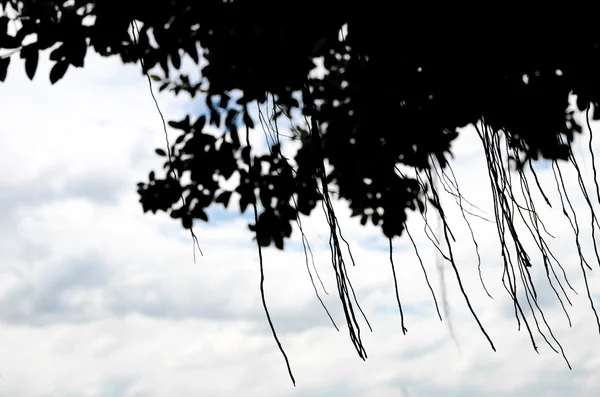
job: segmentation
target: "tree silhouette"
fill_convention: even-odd
[[[374,223],[390,241],[397,236],[411,235],[406,227],[408,210],[425,214],[430,207],[441,217],[446,250],[434,243],[452,267],[469,309],[492,346],[464,291],[452,251],[452,234],[439,198],[440,186],[463,201],[448,159],[460,128],[474,125],[485,150],[506,277],[503,281],[514,303],[517,320],[524,322],[535,347],[533,335],[524,311],[524,305],[541,314],[529,269],[532,264],[514,220],[523,219],[552,275],[559,264],[553,257],[542,221],[537,214],[528,184],[545,194],[531,163],[542,158],[552,162],[564,212],[578,234],[577,220],[564,209],[569,203],[558,161],[571,163],[582,178],[570,145],[581,130],[569,106],[569,95],[576,95],[578,109],[597,120],[600,116],[600,31],[582,22],[574,29],[559,29],[558,19],[515,19],[496,29],[490,19],[478,23],[457,11],[435,19],[428,13],[396,11],[391,4],[367,11],[362,4],[307,1],[289,3],[207,0],[203,1],[79,0],[63,1],[3,0],[0,21],[0,81],[5,80],[11,58],[18,55],[25,60],[25,72],[33,80],[41,50],[49,50],[53,65],[49,77],[53,84],[62,78],[70,67],[83,67],[88,48],[105,57],[119,56],[123,63],[141,63],[143,73],[163,90],[203,97],[208,111],[167,123],[181,132],[175,142],[155,151],[165,158],[163,174],[150,172],[147,182],[139,183],[138,190],[144,212],[166,211],[191,231],[194,219],[208,220],[206,209],[214,203],[227,207],[234,199],[243,213],[251,206],[256,219],[249,227],[255,234],[262,266],[262,247],[273,245],[282,250],[296,223],[307,248],[299,217],[321,207],[326,215],[330,233],[332,264],[337,276],[339,295],[352,341],[361,359],[367,356],[359,333],[358,305],[346,272],[345,242],[331,199],[344,199],[361,224]],[[289,120],[300,147],[292,160],[281,154],[280,124]],[[260,127],[271,139],[269,154],[254,154],[248,133]],[[600,199],[597,182],[594,195],[581,186],[592,213],[592,238],[598,225],[592,202]],[[200,78],[180,71],[183,56],[198,64]],[[513,189],[511,172],[525,192],[520,203]],[[322,61],[322,74],[315,78],[316,59]],[[219,136],[207,131],[212,125],[224,132]],[[234,190],[226,189],[226,181],[238,181]],[[526,294],[526,304],[518,298],[517,289]],[[471,214],[461,206],[466,223]]]

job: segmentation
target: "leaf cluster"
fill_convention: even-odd
[[[140,0],[75,0],[69,1],[1,0],[0,48],[21,54],[28,77],[34,78],[41,50],[49,50],[53,64],[49,77],[53,84],[62,78],[71,66],[82,67],[88,48],[103,56],[119,56],[124,63],[142,62],[144,73],[152,72],[152,79],[160,83],[160,89],[206,98],[208,112],[168,123],[181,132],[165,165],[165,176],[161,179],[153,172],[138,188],[144,211],[167,211],[189,229],[194,219],[208,220],[206,209],[215,202],[226,207],[235,196],[242,212],[251,204],[259,202],[262,210],[257,226],[260,245],[283,247],[283,240],[291,235],[291,223],[299,213],[309,214],[323,198],[322,183],[335,185],[339,197],[348,201],[353,215],[379,226],[387,237],[401,235],[408,210],[425,210],[423,185],[399,172],[398,166],[430,171],[434,161],[444,167],[460,128],[484,120],[493,131],[504,134],[517,167],[536,159],[567,159],[571,142],[580,130],[567,101],[575,93],[579,110],[600,105],[600,32],[583,24],[577,29],[561,30],[554,19],[511,21],[510,30],[490,28],[467,19],[460,11],[438,19],[397,11],[392,4],[366,10],[364,6],[336,1],[326,4],[314,1],[283,5],[273,2],[162,0],[149,4]],[[255,127],[247,108],[270,101],[275,104],[271,123],[298,111],[318,124],[318,138],[314,128],[298,128],[302,144],[294,159],[294,166],[281,156],[279,145],[268,155],[253,157],[252,148],[241,143],[238,126]],[[185,56],[199,67],[199,79],[180,69]],[[0,59],[0,82],[6,78],[11,56]],[[319,59],[324,67],[322,78],[309,77]],[[205,132],[206,124],[223,129],[221,138]],[[233,177],[240,182],[233,191],[221,186]],[[189,173],[191,182],[182,187],[177,176]],[[323,160],[331,166],[326,175],[320,175]],[[252,167],[248,170],[245,159],[252,156]],[[234,92],[242,93],[235,103],[231,98]],[[182,195],[186,199],[181,207],[176,203]]]

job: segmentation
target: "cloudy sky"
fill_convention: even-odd
[[[325,219],[318,213],[303,221],[327,295],[318,289],[341,330],[337,333],[314,294],[297,230],[286,253],[265,249],[266,292],[271,314],[297,380],[293,387],[264,315],[260,301],[258,256],[245,218],[232,211],[212,210],[210,224],[198,223],[195,230],[204,253],[194,264],[189,234],[165,214],[142,214],[135,183],[146,179],[149,171],[162,166],[153,149],[165,145],[161,122],[139,68],[88,55],[85,69],[71,69],[55,87],[48,82],[49,63],[41,63],[34,82],[28,82],[19,59],[14,58],[7,81],[0,86],[1,131],[0,161],[0,394],[13,397],[72,396],[106,397],[219,396],[565,396],[596,396],[600,383],[600,336],[589,304],[570,226],[562,215],[551,169],[540,166],[539,175],[554,209],[537,204],[553,236],[550,244],[578,295],[570,292],[572,328],[547,284],[539,255],[532,254],[541,305],[574,370],[534,332],[540,353],[535,352],[525,330],[518,331],[510,299],[501,284],[502,264],[495,226],[472,217],[481,257],[483,277],[493,300],[486,295],[477,274],[477,255],[467,227],[450,196],[445,196],[457,242],[454,249],[467,293],[498,351],[493,352],[468,311],[449,266],[444,265],[451,322],[440,322],[412,245],[407,238],[395,240],[395,262],[408,332],[403,336],[396,304],[386,241],[374,227],[363,227],[350,217],[343,203],[335,208],[358,265],[349,270],[358,298],[373,328],[372,334],[361,322],[368,359],[363,363],[352,347],[336,295],[335,277],[330,264]],[[465,131],[455,145],[456,160],[452,162],[463,194],[492,218],[491,195],[480,144],[473,131]],[[589,235],[589,212],[572,169],[565,164],[562,169],[582,226],[582,246],[594,270],[586,272],[594,301],[599,306],[600,281]],[[435,252],[416,216],[409,223],[440,305],[442,292]],[[160,94],[158,99],[167,119],[176,119],[199,107],[186,98]],[[574,146],[588,182],[592,174],[586,135]]]

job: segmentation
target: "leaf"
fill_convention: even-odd
[[[278,209],[281,215],[284,219],[293,220],[295,220],[297,216],[297,212],[294,208],[287,204],[280,206]]]
[[[0,37],[5,38],[3,37],[7,36],[8,26],[10,19],[4,15],[2,16],[0,16]]]
[[[176,140],[175,141],[175,145],[179,144],[183,142],[185,138],[185,135],[183,134],[179,136],[178,136]]]
[[[162,69],[164,73],[166,78],[168,78],[170,74],[169,72],[169,68],[167,58],[165,57],[159,59],[159,64]]]
[[[280,223],[281,230],[283,234],[283,236],[288,237],[290,237],[292,233],[292,227],[290,223],[284,221]]]
[[[211,124],[218,128],[220,127],[221,119],[221,115],[218,111],[214,110],[211,111],[210,120],[210,124]]]
[[[194,41],[187,47],[186,51],[194,61],[197,65],[199,61],[198,50],[197,52],[196,42]]]
[[[584,111],[587,107],[590,102],[587,98],[582,95],[579,95],[576,102],[579,110],[582,111]]]
[[[205,211],[200,209],[197,209],[194,211],[197,218],[202,220],[206,222],[208,222],[208,217]]]
[[[181,59],[178,50],[176,50],[171,53],[171,62],[173,65],[175,69],[179,69],[181,66]]]
[[[260,235],[258,242],[261,247],[267,247],[270,245],[271,241],[271,236],[265,235]]]
[[[354,217],[362,214],[363,212],[362,210],[358,208],[354,208],[351,213],[350,216],[350,217]]]
[[[420,213],[424,213],[425,209],[425,205],[421,200],[417,200],[417,203]]]
[[[244,213],[247,207],[250,202],[249,198],[243,195],[240,198],[239,202],[240,210],[241,213]]]
[[[226,209],[228,205],[231,197],[232,196],[232,192],[230,191],[225,191],[221,193],[220,193],[215,200],[216,203],[219,203],[223,204],[223,205]]]
[[[21,43],[21,42],[14,37],[9,35],[5,35],[2,39],[2,49],[16,49],[20,47]]]
[[[277,249],[282,250],[284,249],[284,240],[282,236],[275,235],[277,236],[273,236],[273,240]]]
[[[227,109],[229,102],[231,98],[229,95],[225,94],[221,94],[220,98],[219,107],[223,109]]]
[[[158,82],[162,81],[161,77],[157,75],[149,75],[149,76],[153,81]]]
[[[5,57],[7,58],[0,58],[0,82],[6,81],[5,80],[7,76],[8,67],[10,63],[10,57]]]
[[[51,84],[54,84],[64,76],[68,68],[69,64],[65,61],[58,61],[52,68],[50,74],[50,80]]]
[[[272,196],[271,192],[266,189],[262,188],[259,193],[259,197],[262,204],[264,208],[270,208],[271,206]]]
[[[85,56],[87,52],[87,42],[85,38],[80,38],[75,41],[68,46],[68,50],[65,53],[66,58],[70,64],[76,67],[84,67],[84,62]]]
[[[375,226],[377,226],[381,220],[381,217],[379,213],[375,211],[371,216],[372,221]]]
[[[249,164],[250,162],[250,150],[251,150],[250,146],[246,146],[242,149],[241,153],[242,159],[246,164]]]
[[[251,129],[254,128],[254,124],[252,119],[249,114],[249,113],[246,108],[244,111],[243,117],[243,121],[246,126]]]
[[[204,116],[199,117],[193,125],[192,127],[195,132],[202,132],[202,130],[204,127],[206,123],[206,116],[202,115]]]
[[[25,70],[27,75],[30,80],[33,80],[37,68],[39,57],[39,53],[37,49],[30,46],[26,48],[31,48],[31,50],[27,51],[25,57]]]
[[[57,61],[57,62],[64,58],[65,54],[65,46],[66,45],[62,44],[61,45],[53,50],[50,54],[49,59],[53,61]]]
[[[166,156],[166,154],[165,150],[161,149],[162,148],[158,148],[154,151],[160,156]]]
[[[179,121],[169,121],[168,124],[172,128],[184,131],[184,133],[189,133],[191,129],[189,115],[185,115],[187,116],[183,119]]]
[[[228,113],[225,120],[225,125],[226,127],[230,127],[232,124],[238,112],[234,109],[230,109],[228,112]]]
[[[182,225],[184,228],[185,229],[189,229],[193,226],[193,222],[191,217],[187,216],[183,216],[181,219],[182,221]]]
[[[238,150],[241,145],[238,130],[235,124],[232,124],[229,130],[229,133],[233,143],[234,148]]]

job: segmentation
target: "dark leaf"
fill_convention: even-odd
[[[378,212],[375,211],[372,215],[371,218],[374,225],[377,226],[381,220],[381,217]]]
[[[259,235],[258,240],[259,245],[262,247],[267,247],[270,245],[271,241],[271,236],[265,235]]]
[[[230,191],[224,191],[218,195],[215,201],[217,203],[219,203],[223,204],[223,205],[226,209],[228,205],[231,197],[232,196],[232,192]]]
[[[296,210],[291,206],[287,204],[286,204],[279,207],[277,208],[284,219],[292,220],[296,219],[297,215]]]
[[[5,57],[7,58],[0,58],[0,82],[6,81],[5,80],[7,76],[7,73],[10,62],[10,57]]]
[[[58,61],[63,60],[64,56],[65,58],[66,49],[64,44],[61,44],[61,45],[53,50],[50,54],[49,59],[52,61]]]
[[[254,128],[254,124],[252,119],[249,114],[249,113],[246,108],[244,111],[243,117],[243,121],[245,125],[249,128]]]
[[[265,188],[261,188],[260,190],[259,197],[264,208],[270,208],[271,206],[271,200],[272,196],[270,192]]]
[[[236,148],[234,149],[239,149],[239,148],[241,145],[238,130],[235,124],[234,124],[230,127],[229,131],[231,139],[232,139],[233,145]]]
[[[250,203],[250,201],[246,195],[241,195],[239,202],[240,210],[241,213],[244,213],[247,207]]]
[[[232,109],[230,109],[225,120],[225,125],[226,127],[230,127],[238,113],[236,110]]]
[[[154,151],[160,156],[166,156],[166,154],[165,150],[161,149],[162,148],[158,148]]]
[[[417,200],[417,203],[420,213],[424,213],[425,209],[425,205],[424,204],[421,200]]]
[[[30,80],[32,80],[36,72],[37,67],[39,58],[39,54],[38,49],[30,45],[25,48],[21,51],[21,57],[25,59],[25,68],[26,74]]]
[[[185,138],[185,135],[180,135],[180,137],[179,135],[175,141],[175,145],[179,144],[183,142]]]
[[[189,115],[185,115],[187,116],[183,119],[179,121],[169,121],[168,124],[172,128],[184,131],[185,133],[189,133],[191,129],[190,120]]]
[[[584,111],[587,107],[590,101],[584,96],[583,95],[579,95],[577,98],[577,99],[576,103],[580,111]]]
[[[207,95],[206,98],[206,104],[209,110],[214,110],[214,105],[212,99],[212,95]]]
[[[1,16],[0,17],[0,38],[4,38],[3,39],[7,36],[8,26],[10,19],[4,15],[3,15]]]
[[[87,42],[85,38],[81,37],[76,40],[73,44],[69,46],[69,50],[66,54],[69,63],[76,67],[84,67],[84,62],[85,56],[87,52]]]
[[[242,160],[245,162],[243,163],[249,164],[250,162],[250,152],[251,148],[249,146],[245,146],[242,150],[241,152]]]
[[[19,40],[14,37],[9,35],[5,35],[2,39],[2,43],[1,47],[4,49],[16,49],[22,44]]]
[[[273,240],[275,244],[276,248],[280,249],[278,250],[283,250],[284,248],[284,240],[282,236],[281,236],[275,235],[277,236],[273,236]]]
[[[170,75],[168,63],[168,61],[166,57],[161,57],[159,60],[159,64],[162,69],[164,73],[166,78],[168,78]]]
[[[363,211],[357,208],[354,208],[351,213],[350,216],[350,217],[354,217],[359,215],[363,213]]]
[[[219,106],[219,107],[223,109],[227,109],[229,102],[231,98],[230,96],[226,94],[222,94],[220,99]],[[237,114],[237,111],[236,112]]]
[[[194,210],[194,214],[197,218],[202,220],[206,222],[208,222],[208,217],[205,211],[201,209],[198,208]]]
[[[366,224],[368,220],[368,215],[363,215],[361,218],[360,222],[362,226],[366,225]]]
[[[210,124],[213,125],[218,128],[220,127],[221,119],[221,114],[216,110],[212,110],[210,113]]]
[[[182,219],[182,226],[186,229],[190,229],[193,225],[193,221],[191,217],[186,215],[187,216],[182,216],[181,221]]]
[[[179,69],[181,66],[181,59],[178,51],[176,50],[171,53],[171,62],[173,65],[175,69]]]
[[[58,61],[52,68],[50,74],[50,80],[51,84],[54,84],[64,76],[67,70],[69,65],[68,62],[64,61]]]
[[[188,46],[186,50],[187,52],[194,61],[197,65],[199,61],[199,57],[196,45],[196,42],[194,41]]]
[[[153,81],[158,82],[162,81],[161,77],[157,75],[149,75],[149,76]]]
[[[196,121],[192,127],[195,132],[202,132],[203,129],[206,123],[206,116],[202,115],[204,116],[199,117]]]

